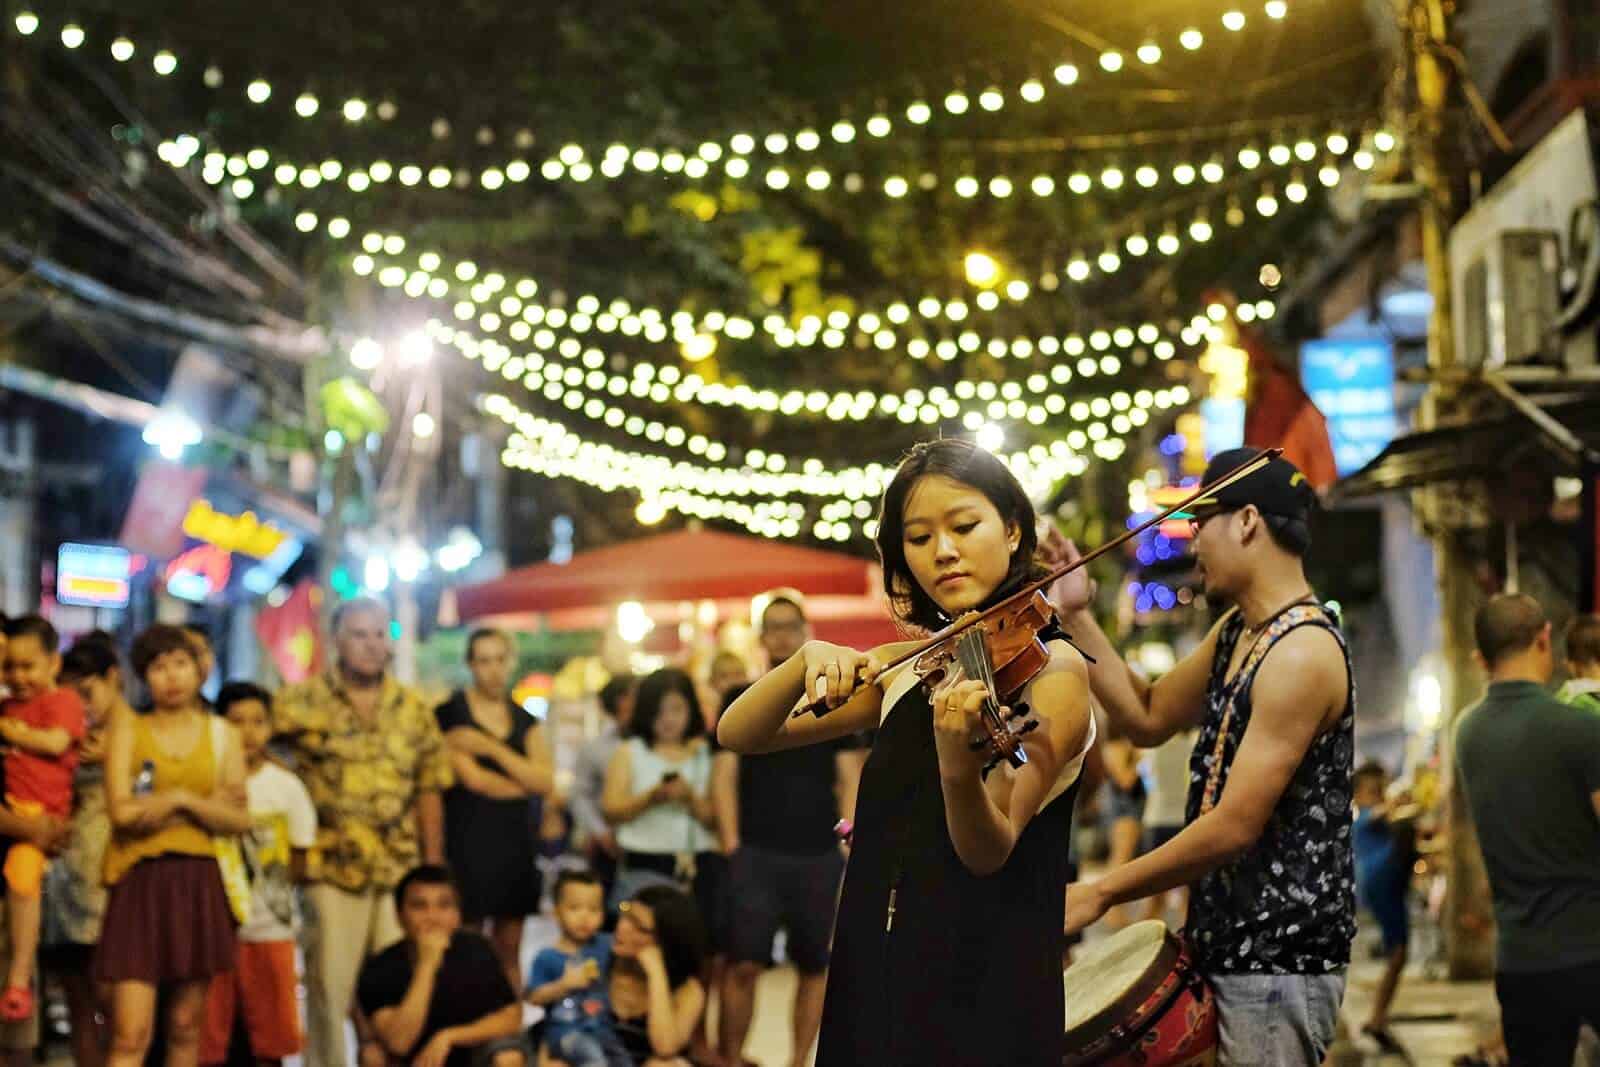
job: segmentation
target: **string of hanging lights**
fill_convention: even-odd
[[[918,97],[905,105],[899,118],[881,109],[862,119],[843,115],[826,126],[770,131],[760,136],[740,131],[723,140],[705,140],[692,153],[670,148],[613,144],[596,164],[581,145],[567,145],[541,165],[541,172],[552,164],[562,167],[562,175],[582,182],[598,170],[604,176],[619,167],[647,171],[677,167],[690,177],[704,177],[716,163],[726,168],[737,159],[748,173],[750,158],[760,151],[769,156],[816,152],[825,145],[846,146],[858,141],[883,141],[902,131],[926,126],[939,116],[958,117],[998,112],[1010,105],[1013,96],[1024,105],[1038,105],[1053,91],[1059,92],[1079,85],[1084,73],[1077,62],[1065,61],[1055,66],[1048,77],[1027,77],[1010,94],[995,83],[973,93],[958,83],[933,100]],[[1098,76],[1110,78],[1134,67],[1156,67],[1171,55],[1198,52],[1208,43],[1200,24],[1191,24],[1174,35],[1176,47],[1162,45],[1153,35],[1127,51],[1106,47],[1093,60]],[[293,113],[304,121],[335,115],[345,124],[358,125],[372,118],[388,123],[399,116],[399,106],[385,95],[362,93],[325,104],[309,87],[292,97]],[[239,89],[247,103],[259,108],[290,97],[261,76],[244,81],[228,77],[218,66],[209,63],[203,70],[204,85],[216,91]],[[13,15],[12,28],[25,39],[50,39],[42,17],[26,8]],[[88,34],[82,25],[70,19],[60,24],[54,39],[73,53],[87,46]],[[117,63],[129,63],[141,49],[130,37],[119,34],[107,47]],[[170,76],[180,68],[180,58],[164,47],[152,55],[152,69],[160,76]],[[1226,33],[1242,32],[1250,20],[1242,7],[1228,7],[1218,18]],[[1288,17],[1287,0],[1265,0],[1261,9],[1270,23]],[[429,125],[430,136],[441,141],[451,137],[455,128],[448,118],[436,117]],[[526,126],[515,131],[512,141],[519,150],[534,147],[538,137]],[[499,139],[494,129],[482,126],[474,133],[477,144],[488,145]]]

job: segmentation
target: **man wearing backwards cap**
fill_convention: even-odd
[[[1188,513],[1207,599],[1230,605],[1199,647],[1153,684],[1140,679],[1116,653],[1090,613],[1091,584],[1082,570],[1065,577],[1051,593],[1064,627],[1091,657],[1091,686],[1114,726],[1139,746],[1154,747],[1182,729],[1200,728],[1191,763],[1185,828],[1167,843],[1096,881],[1070,886],[1065,905],[1069,933],[1095,922],[1110,907],[1188,884],[1193,887],[1186,934],[1197,963],[1216,991],[1224,1064],[1319,1065],[1334,1037],[1355,925],[1351,812],[1354,700],[1347,650],[1334,618],[1317,602],[1302,569],[1315,495],[1295,465],[1276,457],[1260,470],[1195,502]],[[1245,447],[1217,454],[1202,482],[1209,484],[1261,453]],[[1063,560],[1077,558],[1075,546],[1062,543]]]

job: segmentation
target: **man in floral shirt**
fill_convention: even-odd
[[[401,938],[392,892],[406,871],[422,863],[443,863],[442,791],[452,783],[450,766],[432,709],[415,689],[399,684],[390,674],[389,612],[378,601],[357,600],[342,604],[332,620],[338,662],[331,672],[279,691],[273,705],[274,730],[312,796],[319,824],[317,843],[308,855],[304,942],[306,964],[308,1063],[336,1067],[347,1064],[344,1028],[362,961]]]

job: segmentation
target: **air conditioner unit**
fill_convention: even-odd
[[[1466,267],[1460,282],[1463,305],[1460,316],[1459,363],[1471,369],[1496,369],[1507,365],[1559,360],[1560,349],[1554,329],[1560,306],[1559,282],[1560,248],[1555,232],[1532,230],[1502,230]]]
[[[1573,354],[1564,339],[1561,281],[1562,263],[1582,258],[1583,250],[1570,247],[1573,213],[1600,196],[1594,160],[1594,134],[1585,111],[1577,110],[1561,122],[1456,223],[1449,236],[1457,358],[1465,368],[1487,369],[1538,361],[1559,363]]]

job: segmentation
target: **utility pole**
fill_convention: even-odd
[[[1457,521],[1447,487],[1433,486],[1418,491],[1414,503],[1432,540],[1441,615],[1444,794],[1452,799],[1447,804],[1448,849],[1444,863],[1449,887],[1443,922],[1449,975],[1458,980],[1489,978],[1493,972],[1493,924],[1486,870],[1467,806],[1455,795],[1453,738],[1456,721],[1482,690],[1473,658],[1473,619],[1479,596],[1472,579],[1472,564],[1452,526]],[[1444,54],[1454,0],[1396,0],[1417,101],[1409,137],[1414,177],[1423,191],[1419,202],[1422,246],[1432,303],[1427,352],[1430,382],[1418,412],[1419,430],[1432,430],[1455,412],[1459,401],[1448,243],[1449,230],[1457,217],[1457,153],[1448,119],[1457,71]]]

